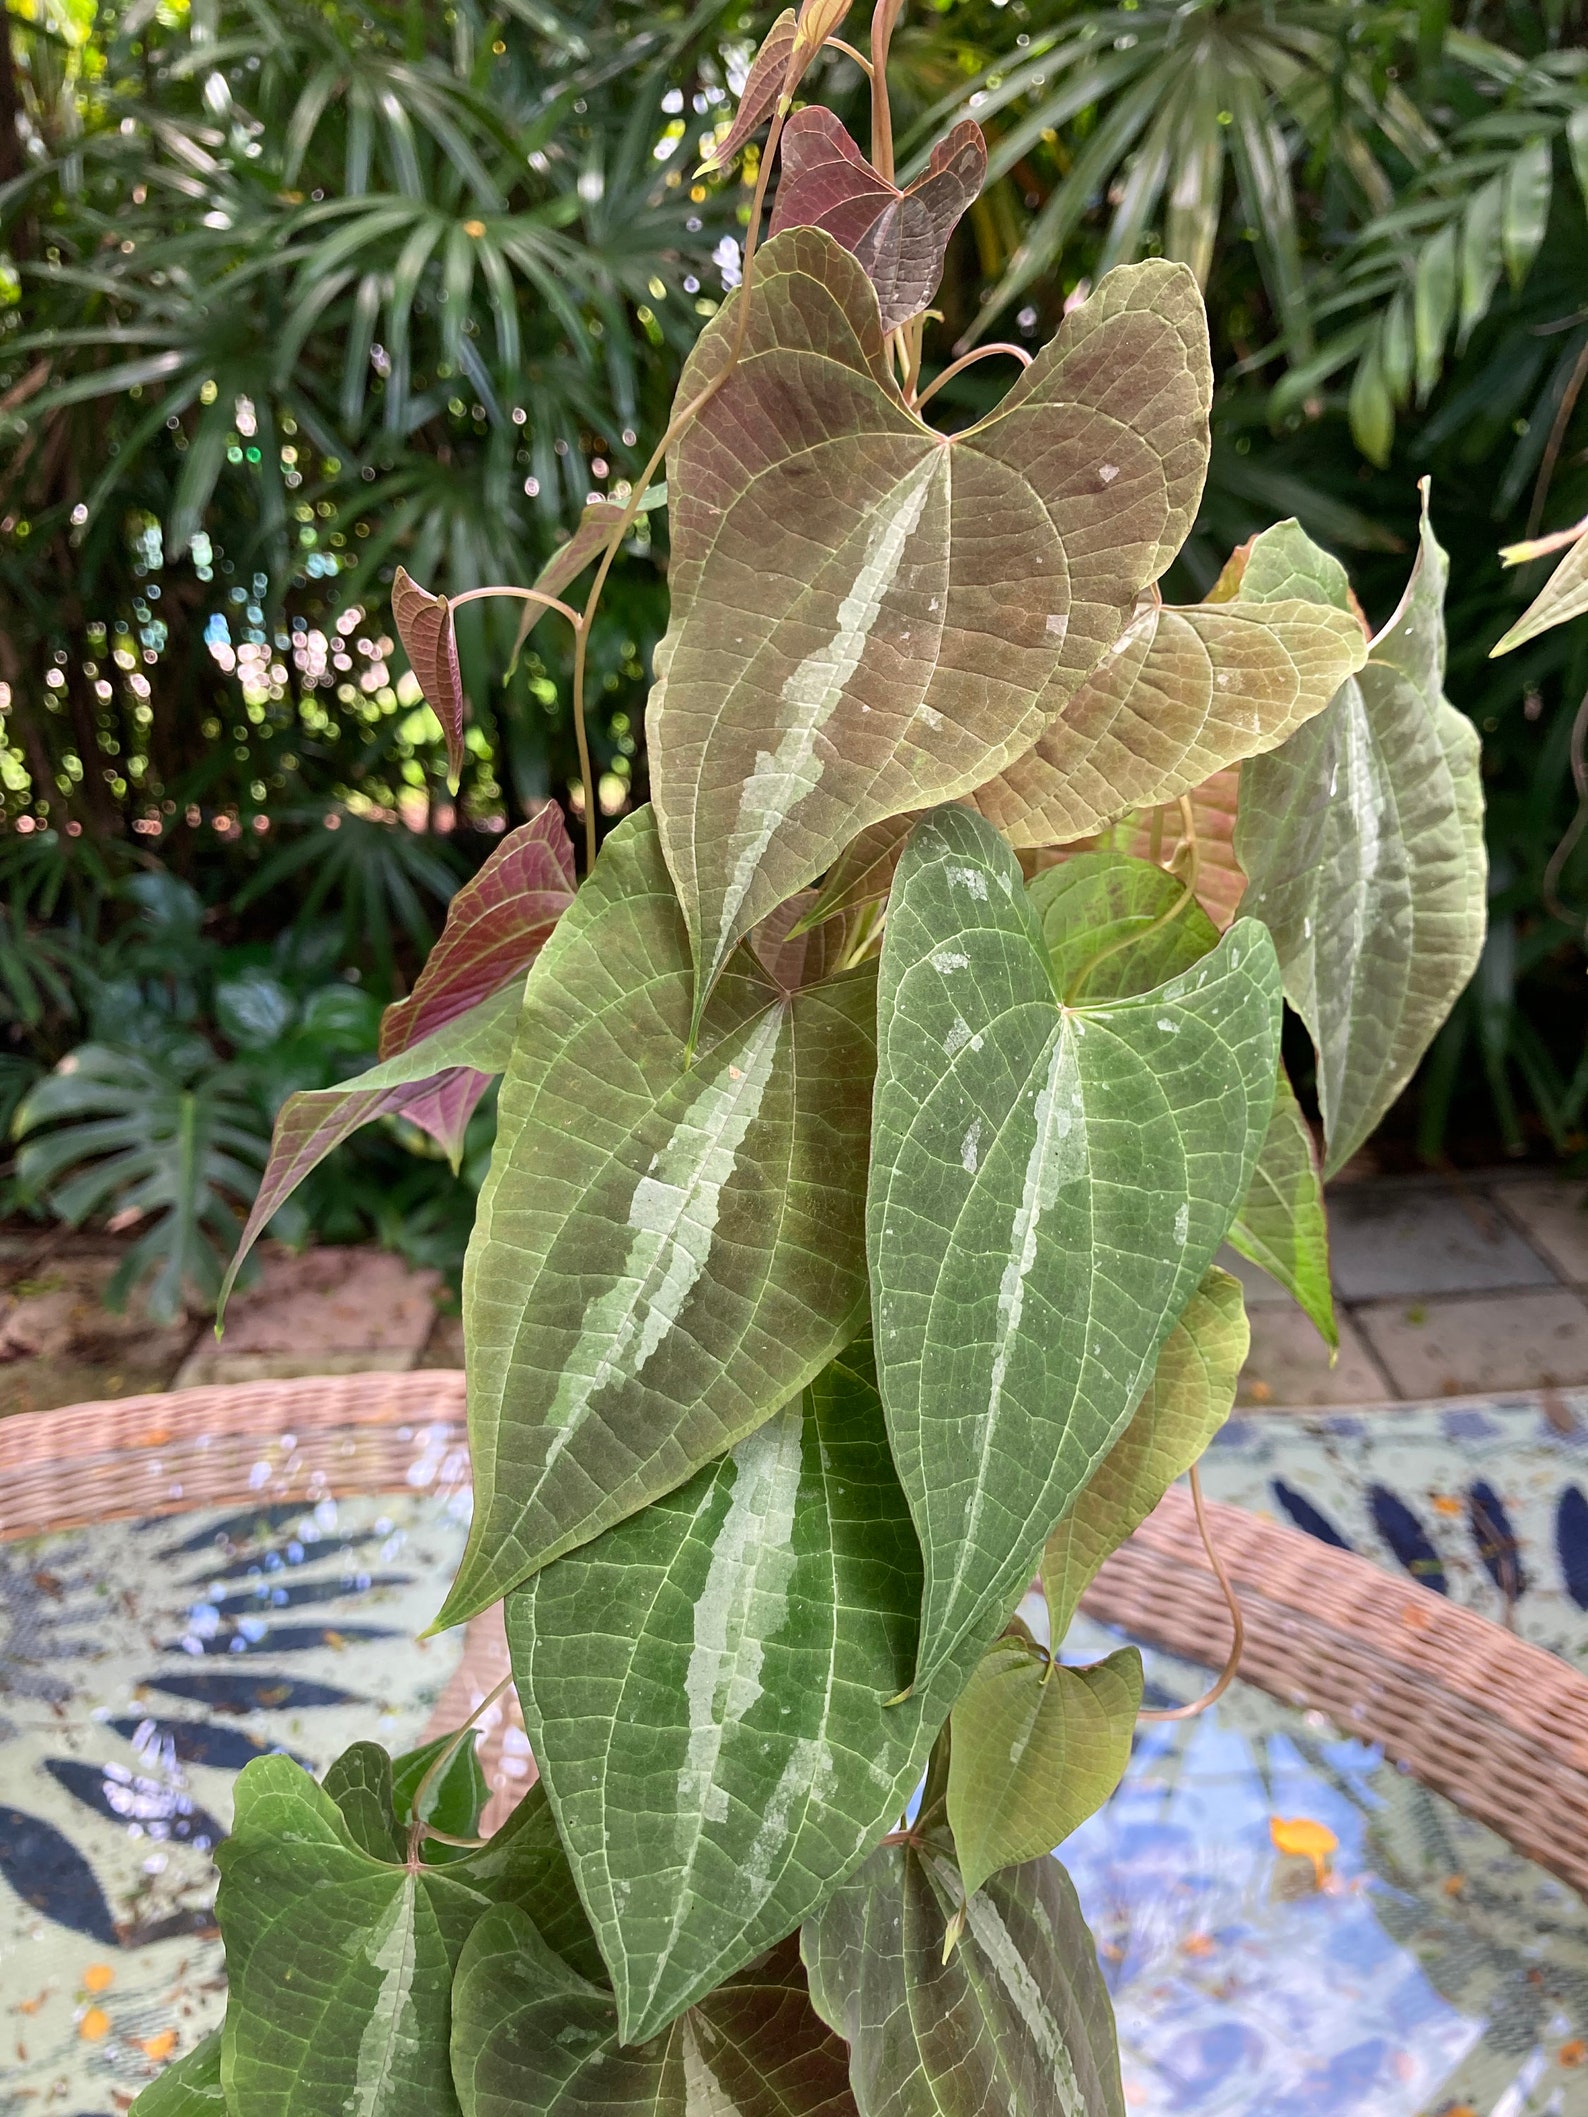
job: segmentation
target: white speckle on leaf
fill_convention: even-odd
[[[947,870],[948,878],[951,884],[965,889],[976,899],[985,902],[988,897],[985,873],[975,867],[950,865]]]
[[[1098,467],[1098,476],[1101,482],[1105,486],[1111,485],[1119,475],[1119,466],[1105,462]]]
[[[981,1118],[976,1118],[968,1129],[962,1142],[960,1159],[962,1166],[967,1173],[974,1174],[978,1168],[979,1144],[983,1127]]]
[[[961,1050],[976,1043],[969,1025],[962,1016],[957,1015],[943,1044],[945,1055],[952,1058]]]
[[[1173,1019],[1166,1017],[1159,1017],[1155,1025],[1160,1032],[1174,1034],[1178,1033],[1178,1026]]]
[[[1190,1217],[1189,1203],[1182,1202],[1176,1213],[1174,1224],[1174,1238],[1177,1245],[1183,1247],[1188,1240]]]
[[[942,717],[940,713],[931,707],[923,703],[918,709],[918,717],[934,730],[942,725]]]
[[[965,952],[943,949],[933,953],[930,959],[933,968],[941,974],[945,974],[967,967],[969,959]]]
[[[1046,616],[1045,625],[1046,632],[1061,641],[1066,637],[1068,626],[1068,613],[1050,613]]]

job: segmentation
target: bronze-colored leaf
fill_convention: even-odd
[[[697,176],[727,168],[762,122],[770,118],[783,88],[796,41],[796,13],[791,7],[777,16],[752,63],[732,126],[697,169]]]
[[[884,331],[896,327],[925,309],[941,278],[946,247],[953,230],[980,192],[986,176],[988,149],[976,121],[964,120],[933,149],[927,173],[902,193],[873,168],[837,117],[828,109],[811,105],[789,118],[782,135],[780,177],[771,233],[798,226],[822,227],[859,260],[876,290]]]
[[[467,705],[462,685],[451,606],[446,598],[422,588],[399,564],[393,581],[391,603],[394,624],[422,693],[441,723],[446,744],[451,785],[456,788],[463,760],[463,734]]]
[[[1298,599],[1257,604],[1240,599],[1182,607],[1164,606],[1154,591],[1145,597],[1132,622],[1032,749],[976,794],[977,805],[1018,847],[1069,842],[1132,808],[1158,805],[1242,758],[1273,748],[1326,707],[1337,689],[1366,659],[1367,645],[1354,615],[1327,605]]]
[[[1235,854],[1233,842],[1242,768],[1237,764],[1215,773],[1188,793],[1197,840],[1196,897],[1221,932],[1234,918],[1247,882]],[[1137,857],[1157,859],[1179,847],[1171,864],[1182,876],[1187,870],[1187,849],[1180,844],[1184,829],[1177,805],[1136,814],[1112,842]]]
[[[648,719],[653,802],[695,952],[698,1009],[737,939],[821,872],[869,825],[973,790],[1029,748],[1116,637],[1140,594],[1178,550],[1199,499],[1206,460],[1210,373],[1202,298],[1186,268],[1155,262],[1111,272],[983,422],[954,438],[933,431],[904,405],[887,369],[880,319],[859,264],[825,231],[796,227],[762,250],[741,360],[672,450],[672,626],[658,651]],[[701,338],[680,386],[686,400],[723,368],[736,330],[731,303]]]

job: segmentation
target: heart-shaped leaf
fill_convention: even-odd
[[[911,1680],[921,1583],[919,1554],[862,1348],[852,1349],[796,1400],[687,1485],[539,1574],[508,1602],[508,1633],[532,1747],[609,1968],[625,2042],[649,2036],[804,1917],[903,1811],[972,1652],[936,1687],[888,1704]]]
[[[1330,1272],[1327,1217],[1313,1136],[1282,1066],[1273,1112],[1252,1182],[1228,1237],[1232,1248],[1265,1271],[1295,1299],[1333,1352],[1339,1343]]]
[[[283,1755],[249,1763],[236,1783],[234,1832],[216,1851],[221,1880],[216,1912],[225,1941],[230,1994],[222,2046],[222,2076],[228,2106],[262,2117],[320,2117],[321,2111],[357,2107],[373,2117],[440,2117],[457,2108],[447,2057],[449,1995],[456,1962],[472,1925],[489,1907],[489,1897],[460,1878],[463,1868],[410,1867],[374,1856],[360,1845],[331,1796]]]
[[[1189,968],[1217,945],[1218,933],[1198,903],[1185,901],[1185,885],[1177,876],[1150,862],[1107,850],[1079,854],[1040,873],[1028,886],[1028,899],[1040,923],[1059,992],[1093,1002],[1142,993]]]
[[[1582,523],[1562,539],[1534,540],[1547,548],[1561,541],[1570,541],[1569,549],[1540,593],[1491,650],[1491,658],[1506,654],[1550,629],[1588,612],[1588,523]],[[1510,564],[1522,563],[1536,554],[1530,546],[1509,547],[1501,556]]]
[[[222,1288],[218,1312],[223,1310],[239,1268],[260,1233],[305,1177],[339,1144],[361,1126],[383,1116],[424,1114],[427,1129],[455,1150],[461,1146],[463,1126],[489,1079],[507,1066],[521,1002],[521,989],[515,981],[351,1081],[329,1089],[300,1091],[290,1096],[277,1115],[268,1164]]]
[[[1324,1175],[1334,1174],[1365,1140],[1404,1086],[1476,966],[1486,926],[1486,879],[1478,737],[1470,722],[1444,699],[1443,601],[1448,562],[1430,530],[1425,480],[1419,551],[1405,595],[1359,674],[1344,684],[1326,711],[1275,752],[1244,767],[1235,849],[1251,881],[1241,908],[1271,928],[1283,970],[1286,997],[1307,1024],[1318,1053],[1318,1087],[1327,1144]],[[1254,593],[1250,566],[1240,593]]]
[[[1095,1000],[1142,993],[1187,969],[1215,947],[1219,932],[1200,904],[1184,902],[1185,883],[1172,872],[1120,853],[1101,851],[1078,855],[1038,875],[1028,887],[1062,992]],[[1232,1246],[1266,1271],[1297,1300],[1331,1348],[1339,1343],[1330,1283],[1327,1225],[1319,1172],[1309,1132],[1282,1065],[1273,1111],[1248,1191],[1228,1237]]]
[[[454,623],[449,599],[424,589],[398,564],[393,581],[391,604],[394,625],[422,694],[440,721],[446,745],[450,780],[455,789],[464,761],[464,729],[468,705],[462,686]]]
[[[785,124],[781,139],[780,174],[771,233],[798,226],[821,227],[857,258],[875,288],[884,332],[896,328],[925,309],[941,279],[946,248],[953,230],[980,192],[986,176],[988,149],[975,120],[963,120],[932,149],[928,172],[902,193],[871,166],[836,115],[816,104],[795,113]]]
[[[744,950],[730,967],[686,1064],[692,993],[688,943],[648,809],[611,833],[597,866],[535,965],[500,1099],[497,1142],[464,1273],[474,1511],[468,1548],[439,1624],[472,1616],[530,1573],[678,1485],[788,1401],[853,1334],[865,1310],[861,1204],[874,1038],[875,965],[788,994]]]
[[[1032,749],[976,795],[978,807],[1020,847],[1064,843],[1084,836],[1131,809],[1154,806],[1196,786],[1227,765],[1274,747],[1325,708],[1340,685],[1365,660],[1366,644],[1354,615],[1299,598],[1255,604],[1244,597],[1183,607],[1165,606],[1154,592]]]
[[[697,169],[697,176],[726,168],[745,145],[756,129],[771,116],[784,87],[796,40],[796,13],[789,7],[776,18],[758,50],[747,75],[737,111],[728,131]]]
[[[137,2095],[130,2108],[135,2117],[226,2117],[225,2093],[221,2083],[221,2032],[212,2031],[181,2058],[168,2066]]]
[[[985,1654],[953,1711],[946,1809],[965,1889],[972,1894],[997,1870],[1040,1857],[1051,1851],[1112,1795],[1128,1763],[1144,1683],[1140,1652],[1129,1646],[1088,1667],[1066,1667],[1019,1639],[1002,1639]]]
[[[867,825],[976,788],[1029,747],[1120,631],[1140,592],[1170,561],[1188,529],[1205,473],[1210,378],[1202,298],[1185,268],[1154,262],[1111,272],[981,424],[950,439],[906,409],[890,376],[872,294],[859,263],[819,229],[789,229],[760,252],[742,358],[672,450],[671,627],[658,652],[648,717],[652,786],[663,843],[689,926],[702,1003],[738,936],[822,872]],[[679,388],[685,402],[720,372],[733,347],[737,296],[701,337]]]
[[[528,822],[507,835],[474,877],[452,896],[442,934],[430,953],[411,994],[387,1008],[381,1019],[379,1057],[389,1059],[474,1007],[514,979],[521,979],[573,896],[575,888],[573,850],[560,809],[550,801]]]
[[[1142,996],[1066,1007],[1014,856],[996,831],[970,811],[948,807],[918,826],[895,877],[882,953],[879,1060],[867,1218],[878,1369],[894,1455],[926,1556],[918,1681],[927,1681],[989,1616],[998,1624],[1033,1572],[1044,1542],[1122,1429],[1151,1377],[1160,1346],[1224,1237],[1246,1191],[1273,1105],[1280,1011],[1278,967],[1266,931],[1243,920],[1184,974]]]
[[[879,1848],[803,1929],[801,1941],[814,2007],[850,2045],[850,2082],[862,2117],[1126,2117],[1112,2007],[1073,1885],[1057,1860],[1042,1858],[995,1877],[966,1900],[962,1879],[943,1852],[904,1841]],[[946,1926],[964,1902],[967,1928],[945,1964],[943,1957]]]
[[[487,1845],[444,1864],[409,1861],[399,1825],[391,1761],[374,1744],[362,1743],[336,1761],[323,1788],[282,1754],[254,1760],[237,1779],[233,1832],[215,1854],[222,1875],[216,1911],[225,1942],[230,1995],[220,2057],[227,2107],[259,2117],[313,2117],[354,2107],[372,2117],[441,2117],[458,2108],[447,2057],[453,1976],[468,1933],[493,1904],[511,1904],[580,1968],[599,1966],[543,1796],[532,1793]]]
[[[1162,1345],[1151,1384],[1125,1428],[1070,1511],[1048,1539],[1040,1569],[1056,1651],[1085,1592],[1106,1558],[1149,1514],[1173,1482],[1197,1461],[1233,1406],[1237,1378],[1248,1352],[1249,1334],[1240,1285],[1216,1266],[1208,1271]]]
[[[612,1995],[571,1971],[520,1913],[506,1909],[489,1912],[472,1933],[461,1959],[453,1999],[453,2070],[465,2117],[701,2117],[855,2117],[844,2048],[812,2010],[796,1942],[787,1939],[760,1964],[735,1976],[651,2040],[634,2049],[620,2044]]]

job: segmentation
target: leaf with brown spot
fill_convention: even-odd
[[[462,685],[452,613],[448,599],[424,589],[399,564],[393,580],[391,606],[394,625],[424,697],[440,721],[446,743],[450,783],[455,791],[463,761],[463,735],[467,704]]]
[[[658,652],[647,721],[653,802],[695,952],[698,1010],[737,939],[826,868],[868,826],[976,788],[1031,746],[1120,631],[1141,593],[1179,549],[1199,497],[1206,463],[1210,374],[1202,298],[1185,267],[1153,262],[1112,272],[979,426],[949,439],[907,410],[888,371],[880,320],[861,266],[823,230],[794,228],[762,250],[741,360],[672,450],[672,624]],[[723,370],[736,328],[730,303],[698,343],[680,387],[685,400]]]
[[[876,290],[884,331],[893,329],[925,309],[941,279],[946,248],[955,227],[983,188],[987,166],[986,142],[975,120],[964,120],[933,148],[927,173],[902,193],[873,168],[837,117],[824,107],[810,106],[793,114],[784,127],[772,235],[796,226],[822,227],[860,261]]]

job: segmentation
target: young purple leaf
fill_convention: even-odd
[[[379,1057],[391,1058],[483,1001],[514,977],[522,977],[574,895],[574,852],[560,809],[549,801],[531,820],[508,835],[476,875],[452,898],[443,934],[429,956],[411,995],[385,1009],[380,1030]]]
[[[422,693],[442,725],[448,754],[449,783],[456,792],[463,759],[463,733],[467,702],[463,693],[452,613],[448,600],[423,588],[399,565],[394,576],[391,603],[394,624]]]
[[[940,282],[947,243],[955,227],[983,187],[987,166],[987,147],[975,121],[965,120],[934,148],[927,174],[903,193],[878,174],[832,111],[813,105],[793,114],[782,135],[781,172],[771,233],[803,224],[823,228],[859,260],[876,289],[885,332],[923,311]]]
[[[770,117],[783,90],[796,43],[796,12],[790,7],[775,20],[752,63],[732,126],[694,173],[699,176],[725,169],[761,124]]]
[[[554,552],[538,574],[533,586],[541,594],[558,597],[601,553],[626,512],[620,502],[599,498],[589,500],[571,537]],[[545,603],[525,601],[508,666],[510,675],[527,640],[547,610]]]
[[[422,1039],[349,1082],[323,1090],[301,1091],[289,1097],[277,1116],[268,1165],[220,1294],[217,1323],[243,1260],[270,1220],[318,1163],[356,1129],[381,1117],[404,1115],[421,1124],[456,1158],[468,1117],[490,1077],[504,1070],[511,1053],[521,1000],[521,984],[513,978],[463,1014],[448,1019]]]

